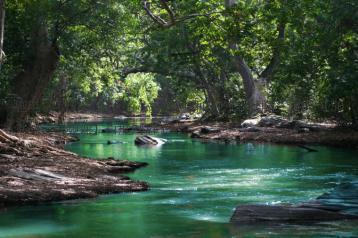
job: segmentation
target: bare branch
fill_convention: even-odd
[[[176,17],[174,11],[171,9],[166,0],[159,0],[162,7],[162,8],[166,10],[170,18],[169,22],[165,20],[159,16],[155,15],[150,8],[150,2],[147,0],[143,0],[143,6],[148,16],[156,23],[160,26],[164,28],[168,28],[173,26],[177,23],[182,22],[199,17],[207,17],[214,14],[219,14],[223,12],[221,11],[214,11],[206,13],[198,13],[192,14],[179,18]]]
[[[145,10],[146,11],[148,16],[155,22],[161,26],[166,28],[171,26],[174,24],[171,22],[167,22],[163,19],[160,17],[155,15],[150,9],[150,4],[147,0],[143,0],[143,6]]]
[[[168,5],[166,0],[160,0],[160,2],[162,6],[168,13],[171,20],[171,23],[174,24],[175,24],[176,18],[175,20],[175,15],[173,11],[169,6],[170,5]]]

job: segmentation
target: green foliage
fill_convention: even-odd
[[[122,96],[122,101],[127,102],[128,111],[135,114],[141,114],[145,109],[145,114],[150,117],[152,113],[152,105],[154,101],[157,97],[160,89],[159,85],[155,82],[155,78],[153,74],[147,74],[139,73],[137,74],[133,74],[127,77],[124,84],[124,92]]]
[[[230,56],[234,53],[245,59],[255,79],[259,80],[262,73],[276,53],[280,59],[272,77],[266,84],[260,86],[260,90],[268,99],[269,109],[276,113],[295,118],[328,119],[337,120],[343,123],[358,123],[357,42],[357,3],[353,0],[326,0],[304,1],[299,0],[247,1],[238,0],[236,5],[229,9],[225,8],[224,1],[209,0],[167,1],[177,20],[171,27],[161,27],[148,17],[140,0],[132,1],[96,1],[86,0],[80,1],[12,0],[7,2],[7,12],[5,40],[6,63],[1,70],[0,82],[1,97],[11,92],[13,80],[33,59],[31,51],[31,37],[39,22],[46,24],[49,34],[49,41],[57,41],[61,57],[56,73],[43,98],[41,108],[60,110],[62,105],[57,98],[62,98],[65,102],[67,110],[93,110],[112,111],[116,113],[150,114],[155,113],[166,114],[188,112],[206,113],[210,117],[228,120],[240,120],[249,116],[247,101],[242,79],[233,66]],[[155,15],[169,21],[171,16],[158,1],[152,0],[151,9]],[[278,39],[278,26],[286,25],[284,39]],[[236,51],[229,47],[229,41],[233,41],[239,46]]]

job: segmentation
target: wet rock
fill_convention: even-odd
[[[320,196],[316,200],[307,202],[296,206],[290,205],[278,205],[274,206],[268,205],[245,205],[237,207],[231,219],[231,222],[238,223],[274,222],[314,222],[335,220],[348,219],[358,219],[358,181],[341,184],[331,191]]]
[[[314,222],[335,220],[350,219],[358,219],[358,216],[351,215],[323,209],[319,208],[320,207],[315,208],[300,206],[281,206],[259,205],[245,205],[237,207],[235,212],[231,219],[231,222],[236,223],[243,224],[247,223],[268,222],[294,222],[298,223],[303,222]]]
[[[202,138],[201,133],[200,135],[200,131],[194,131],[193,133],[192,131],[191,138]]]
[[[333,190],[322,195],[317,198],[317,200],[320,204],[324,204],[325,206],[334,207],[336,208],[339,207],[340,211],[351,214],[358,215],[358,181],[353,181],[355,182],[349,182],[343,183],[339,185],[334,189]]]
[[[140,136],[136,137],[135,142],[135,144],[140,146],[141,145],[150,145],[155,146],[164,144],[166,141],[166,140],[159,138],[154,137],[147,135],[143,136]]]

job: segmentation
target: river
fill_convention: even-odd
[[[39,205],[10,208],[0,212],[0,237],[122,237],[126,238],[137,237],[254,237],[358,237],[358,221],[329,222],[300,225],[263,225],[239,226],[228,223],[235,206],[242,204],[270,204],[297,203],[312,199],[333,188],[340,182],[358,180],[358,156],[356,150],[322,147],[314,147],[319,151],[311,154],[299,147],[264,144],[254,144],[228,145],[217,143],[206,143],[191,139],[187,135],[175,133],[164,133],[155,135],[169,140],[166,144],[155,148],[139,147],[134,146],[135,133],[117,134],[99,134],[93,135],[80,135],[80,141],[66,145],[66,149],[87,157],[104,158],[109,157],[148,162],[149,166],[128,175],[133,179],[147,181],[152,188],[147,192],[106,195],[95,199],[70,201]],[[107,140],[116,140],[124,143],[108,145]]]

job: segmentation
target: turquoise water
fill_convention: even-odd
[[[134,145],[135,133],[129,134],[112,134],[82,135],[80,142],[69,144],[66,148],[83,156],[102,158],[112,156],[117,158],[148,162],[149,166],[129,175],[133,179],[148,181],[151,186],[150,192],[132,193],[102,196],[97,199],[69,201],[44,205],[12,208],[0,212],[0,237],[151,237],[155,238],[164,237],[358,237],[358,221],[329,222],[301,225],[279,225],[275,226],[265,225],[238,226],[228,223],[234,208],[240,204],[267,204],[296,203],[313,199],[344,181],[356,180],[358,176],[358,153],[354,150],[320,147],[315,147],[319,153],[309,153],[298,147],[261,144],[228,145],[215,143],[204,143],[190,139],[187,135],[173,133],[157,134],[169,142],[158,148],[139,148]],[[125,144],[107,145],[107,140],[120,140]]]

